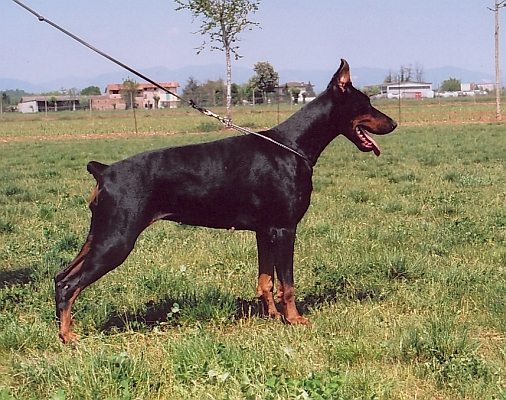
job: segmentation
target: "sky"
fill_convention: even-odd
[[[494,74],[494,13],[487,8],[495,6],[493,0],[261,0],[259,11],[250,15],[250,20],[260,23],[260,27],[240,34],[239,52],[243,57],[232,65],[251,68],[259,61],[268,61],[276,69],[300,69],[337,70],[341,58],[347,59],[353,71],[353,66],[377,68],[395,71],[406,65],[418,65],[425,69],[452,66]],[[83,0],[79,1],[59,0],[20,0],[25,4],[49,20],[61,26],[106,53],[135,69],[143,69],[162,66],[172,69],[196,65],[225,64],[224,52],[204,50],[198,56],[196,50],[207,38],[195,33],[199,26],[199,20],[193,21],[188,10],[175,11],[176,4],[169,0]],[[88,49],[46,23],[42,22],[11,0],[0,0],[0,78],[18,79],[37,84],[54,80],[62,76],[91,77],[117,71],[121,68]],[[506,60],[506,8],[500,11],[501,66]]]

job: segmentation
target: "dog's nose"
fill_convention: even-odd
[[[394,120],[393,119],[391,123],[392,129],[393,131],[397,126],[397,122]]]

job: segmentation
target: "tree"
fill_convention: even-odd
[[[81,90],[80,95],[85,96],[97,95],[101,95],[101,91],[99,87],[95,86],[90,86]]]
[[[4,106],[5,104],[5,99],[4,94],[8,99],[8,105],[14,104],[18,104],[20,102],[21,98],[30,94],[26,92],[23,90],[16,89],[14,90],[7,90],[3,92],[2,97],[4,100]]]
[[[253,76],[249,81],[247,85],[247,93],[248,99],[251,98],[251,101],[253,105],[257,104],[261,104],[264,102],[264,98],[260,89],[257,85],[257,80]]]
[[[48,103],[51,103],[54,108],[54,111],[57,111],[57,100],[56,95],[55,97],[54,95],[49,98]]]
[[[392,83],[394,82],[394,78],[391,70],[389,70],[389,72],[387,76],[385,77],[384,82],[385,83]]]
[[[444,80],[441,85],[440,90],[443,91],[459,91],[461,88],[461,82],[459,79],[453,78],[449,78],[448,80]]]
[[[398,79],[399,82],[410,82],[412,79],[412,69],[411,65],[406,66],[401,66],[400,69],[400,73]]]
[[[187,81],[186,85],[183,90],[182,95],[183,98],[187,100],[192,100],[196,102],[196,103],[200,103],[199,83],[198,82],[193,76],[190,76]]]
[[[79,95],[80,93],[78,89],[74,87],[72,88],[71,88],[66,91],[68,96],[75,97]]]
[[[226,88],[222,79],[216,81],[209,80],[204,84],[200,87],[201,91],[204,95],[204,99],[203,103],[208,103],[213,106],[223,106],[224,104]]]
[[[236,51],[240,48],[237,44],[240,40],[238,35],[247,28],[251,29],[259,24],[248,19],[248,13],[257,11],[259,6],[260,0],[174,0],[179,6],[176,11],[185,9],[190,11],[193,19],[201,18],[201,24],[199,28],[195,33],[199,33],[202,35],[208,35],[210,39],[216,45],[211,45],[211,50],[217,50],[224,51],[226,56],[227,76],[226,89],[227,87],[226,102],[227,109],[226,116],[227,120],[231,122],[231,90],[232,78],[231,55],[233,54],[236,60],[241,57]],[[206,41],[197,49],[197,55],[206,47]]]
[[[306,92],[308,97],[316,97],[316,94],[314,90],[314,86],[310,83],[312,82],[308,82],[308,83],[305,88],[305,92]]]
[[[138,83],[134,80],[130,79],[126,79],[123,83],[120,92],[121,96],[124,101],[126,105],[126,109],[133,107],[137,107],[135,101],[139,88]]]
[[[405,82],[410,82],[414,79],[418,82],[422,82],[424,77],[424,71],[423,67],[418,63],[416,63],[414,68],[410,63],[408,66],[401,65],[398,75],[394,75],[390,69],[388,73],[384,79],[384,83]]]
[[[158,109],[160,98],[161,97],[156,94],[153,97],[153,99],[155,103],[154,105],[155,109]]]
[[[423,82],[425,73],[423,66],[421,65],[417,62],[415,65],[414,70],[415,68],[415,78],[417,82]]]
[[[279,79],[278,73],[274,71],[273,66],[268,62],[259,62],[254,65],[254,71],[256,74],[251,80],[252,86],[257,90],[261,91],[264,104],[267,100],[267,94],[274,92]]]
[[[373,86],[367,86],[362,88],[361,91],[363,92],[370,97],[381,93],[380,87],[376,85],[371,85]]]
[[[294,104],[298,104],[298,100],[300,92],[301,92],[300,88],[296,87],[294,87],[290,89],[290,91],[292,95]]]
[[[232,105],[236,105],[240,103],[242,99],[240,98],[241,94],[241,87],[237,84],[236,83],[232,83],[231,88],[231,99]]]

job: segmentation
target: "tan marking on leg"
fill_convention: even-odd
[[[73,261],[69,263],[69,265],[62,270],[57,274],[58,280],[61,280],[68,276],[74,275],[78,273],[90,249],[92,240],[93,240],[93,235],[89,234],[85,242],[80,251]]]
[[[284,295],[283,286],[280,280],[278,278],[277,286],[278,284],[277,292],[277,296],[278,302],[283,303],[283,297]]]
[[[66,344],[72,341],[77,341],[79,337],[78,335],[71,331],[71,308],[75,299],[79,294],[81,290],[78,287],[73,296],[67,301],[67,305],[60,314],[59,319],[60,326],[59,327],[59,337],[62,343]]]
[[[309,325],[310,321],[306,318],[302,317],[299,313],[296,307],[295,300],[294,291],[294,287],[289,285],[284,285],[282,289],[283,294],[282,298],[282,302],[284,306],[284,311],[286,320],[291,324],[296,324]]]
[[[74,301],[80,292],[81,288],[77,288],[72,298],[68,300],[66,308],[62,311],[58,317],[59,321],[59,336],[61,341],[65,344],[78,339],[78,335],[72,332],[71,327],[71,308]],[[93,237],[93,235],[89,234],[81,250],[74,260],[63,270],[57,274],[59,281],[74,275],[79,274],[86,257],[89,251]]]
[[[273,287],[272,276],[265,274],[260,274],[258,279],[257,294],[262,300],[265,308],[267,308],[267,310],[264,309],[264,313],[266,313],[269,317],[278,318],[280,315],[276,308],[273,295]]]

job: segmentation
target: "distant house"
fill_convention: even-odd
[[[434,91],[432,88],[432,83],[420,82],[396,82],[392,83],[384,83],[378,86],[380,90],[380,95],[391,99],[394,98],[415,99],[430,98],[434,98]]]
[[[179,99],[150,83],[138,83],[139,89],[135,98],[135,102],[138,108],[177,108]],[[110,83],[105,90],[105,94],[99,99],[93,99],[93,109],[102,110],[114,110],[112,109],[124,110],[126,105],[121,96],[122,83]],[[173,93],[177,94],[177,89],[180,83],[174,82],[162,82],[158,84]]]
[[[27,113],[31,113],[51,111],[73,111],[81,109],[90,109],[90,105],[93,110],[104,110],[125,109],[126,105],[121,95],[122,84],[108,84],[104,95],[92,96],[34,96],[22,97],[20,102],[17,107],[18,112]],[[142,83],[138,85],[139,89],[134,101],[138,107],[147,109],[156,108],[176,108],[179,100],[174,96],[151,84]],[[173,93],[177,94],[177,89],[180,85],[176,82],[167,82],[159,84]]]
[[[156,108],[176,108],[179,101],[176,97],[168,93],[152,84],[146,83],[140,83],[138,86],[138,90],[137,95],[134,100],[138,108],[143,108],[147,109]],[[125,109],[126,105],[121,95],[122,84],[108,84],[104,95],[99,98],[93,99],[93,109],[102,110]],[[179,87],[179,83],[175,82],[167,82],[158,84],[173,93],[177,94],[177,88]]]
[[[291,82],[287,82],[283,84],[281,84],[275,88],[276,94],[278,97],[282,97],[286,95],[293,89],[298,89],[300,90],[299,99],[303,98],[302,94],[306,92],[307,84],[303,82],[299,82],[293,81]],[[310,101],[314,99],[314,97],[305,97],[305,101]]]

